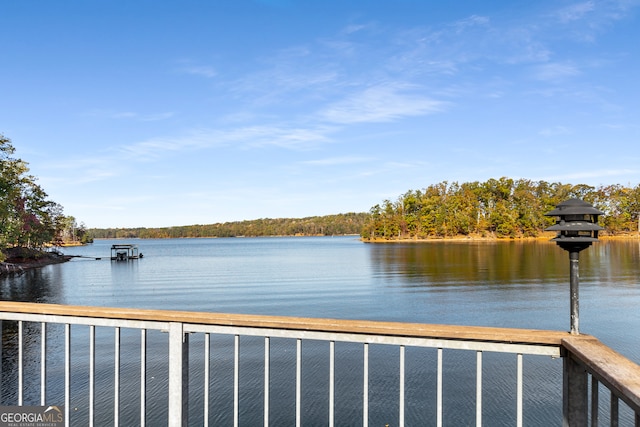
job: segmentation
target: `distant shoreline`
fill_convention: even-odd
[[[303,234],[281,235],[259,235],[255,236],[249,235],[227,236],[222,237],[216,236],[201,236],[179,237],[102,237],[98,237],[93,240],[152,240],[156,239],[160,240],[177,239],[235,239],[258,238],[281,238],[285,237],[290,238],[319,237],[360,237],[360,234],[348,233],[343,234],[326,235],[322,234]]]
[[[124,237],[112,238],[95,238],[95,240],[141,240],[164,239],[205,239],[236,238],[240,239],[249,238],[281,238],[285,237],[289,238],[298,237],[356,237],[364,243],[407,243],[416,242],[416,243],[449,241],[454,242],[493,242],[514,241],[519,242],[552,240],[555,236],[555,233],[545,233],[536,237],[519,237],[515,238],[507,237],[460,236],[448,237],[410,238],[400,238],[387,239],[383,238],[369,239],[362,238],[359,234],[346,233],[348,234],[337,234],[332,236],[312,234],[278,235],[267,235],[255,236],[245,235],[222,237],[213,236],[203,237],[154,237],[150,238],[132,237],[128,238]],[[640,239],[640,233],[635,233],[620,235],[600,235],[599,240],[627,240]]]
[[[517,242],[550,241],[555,237],[554,233],[547,234],[535,237],[521,237],[517,238],[501,237],[486,237],[464,236],[448,237],[412,238],[404,238],[386,239],[382,238],[370,239],[359,239],[365,243],[383,244],[390,243],[422,243],[445,242],[506,242],[510,241]],[[640,239],[640,233],[635,233],[626,235],[604,235],[599,237],[600,241],[613,240],[636,240]]]

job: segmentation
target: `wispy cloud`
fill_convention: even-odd
[[[243,142],[246,147],[257,147],[274,146],[287,149],[304,150],[315,147],[319,144],[330,142],[328,135],[330,128],[279,127],[265,126],[258,126],[256,127],[244,128],[232,132],[229,136],[233,135],[233,138]]]
[[[238,149],[246,149],[273,146],[293,150],[308,150],[331,141],[329,135],[334,128],[326,126],[322,127],[272,126],[258,126],[240,127],[223,130],[213,130],[205,129],[195,130],[180,136],[152,138],[135,144],[122,146],[118,149],[122,154],[135,157],[140,160],[152,160],[163,156],[167,153],[198,150],[219,147],[233,146]]]
[[[405,161],[407,162],[398,161],[380,162],[375,164],[375,167],[369,167],[369,169],[361,170],[357,171],[354,176],[358,178],[371,178],[379,176],[389,176],[400,177],[409,174],[415,176],[417,172],[421,177],[425,170],[430,170],[434,168],[428,161],[417,160],[415,161]]]
[[[564,126],[555,126],[543,129],[538,133],[542,136],[547,137],[548,137],[560,135],[567,135],[571,133],[570,129]]]
[[[142,113],[131,111],[117,111],[101,110],[97,109],[85,114],[92,117],[99,117],[117,120],[132,120],[144,122],[157,121],[167,120],[176,114],[172,112],[152,113]]]
[[[122,154],[128,156],[133,156],[139,160],[152,160],[162,156],[168,152],[177,152],[187,150],[191,150],[214,146],[221,143],[216,137],[215,132],[197,130],[189,133],[187,135],[175,137],[162,137],[152,138],[133,144],[119,146],[118,151]]]
[[[490,19],[485,16],[472,15],[472,16],[457,21],[452,24],[452,27],[455,28],[456,33],[461,33],[470,28],[481,26],[485,26],[490,23]]]
[[[301,163],[305,165],[320,166],[330,166],[343,165],[363,163],[369,162],[373,159],[369,157],[347,156],[340,157],[333,157],[321,159],[302,161]]]
[[[311,47],[304,45],[296,45],[280,50],[267,57],[260,58],[255,66],[255,70],[250,70],[226,82],[225,86],[231,97],[245,102],[251,107],[271,107],[280,104],[296,104],[322,97],[322,93],[329,87],[336,85],[339,78],[338,71],[333,61],[325,58],[321,52],[314,51]]]
[[[396,28],[370,24],[353,23],[341,29],[332,37],[324,37],[289,46],[260,59],[254,72],[250,71],[225,84],[230,96],[236,101],[245,104],[244,111],[254,112],[263,110],[275,115],[282,112],[308,116],[309,109],[316,109],[316,117],[326,122],[344,125],[360,123],[391,122],[407,117],[428,115],[444,111],[450,106],[435,94],[469,81],[474,81],[474,77],[503,64],[534,66],[529,76],[541,81],[555,83],[582,74],[579,61],[549,62],[555,55],[548,43],[549,24],[544,21],[545,16],[535,16],[516,21],[502,20],[487,16],[472,15],[460,20],[430,27]],[[565,20],[587,14],[592,7],[590,2],[564,11]],[[447,98],[455,100],[464,98],[469,92]],[[491,93],[504,93],[502,88],[492,88]],[[367,43],[361,42],[364,34],[367,38]],[[517,78],[515,73],[509,76],[510,80]]]
[[[215,68],[208,66],[188,66],[180,69],[181,72],[188,74],[210,78],[216,77],[218,74]]]
[[[46,172],[40,177],[43,182],[50,183],[52,187],[61,187],[70,188],[92,183],[108,180],[121,176],[125,173],[126,166],[106,154],[102,152],[100,156],[92,155],[76,156],[57,161],[51,161],[44,163],[41,169]]]
[[[367,28],[367,26],[362,24],[351,24],[342,29],[342,33],[345,34],[352,34],[360,31],[366,28]]]
[[[367,88],[331,105],[321,112],[320,116],[325,120],[334,123],[346,124],[368,122],[385,122],[394,121],[405,117],[427,115],[443,111],[448,106],[446,102],[435,100],[423,95],[419,94],[416,87],[411,85],[391,83],[393,84],[379,85]]]
[[[174,112],[167,112],[163,113],[148,114],[130,113],[124,113],[116,114],[112,117],[117,118],[132,119],[145,122],[154,121],[159,121],[168,119],[174,116]]]
[[[594,12],[595,8],[595,1],[588,1],[586,2],[578,3],[567,6],[556,11],[555,15],[561,22],[565,23],[582,19],[589,13]]]
[[[640,170],[628,169],[602,169],[588,172],[584,172],[572,173],[545,178],[545,180],[552,181],[564,181],[587,180],[593,181],[600,178],[604,179],[607,178],[618,176],[618,177],[632,175],[637,175],[640,171]]]
[[[614,22],[623,19],[629,15],[631,9],[638,6],[637,0],[622,0],[600,1],[590,0],[588,1],[575,3],[555,10],[551,15],[550,25],[555,25],[559,24],[564,26],[563,31],[568,35],[573,38],[581,41],[592,42],[598,34],[608,27]]]
[[[572,77],[580,74],[580,70],[574,65],[565,63],[548,63],[535,66],[533,74],[534,78],[544,81],[557,81]]]

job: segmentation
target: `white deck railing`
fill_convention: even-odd
[[[161,404],[167,406],[165,421],[170,426],[188,425],[190,413],[209,426],[213,382],[211,371],[211,336],[229,335],[233,341],[229,353],[233,397],[232,414],[228,417],[236,427],[245,406],[255,407],[255,401],[248,404],[240,393],[241,337],[258,337],[264,340],[263,361],[252,377],[259,376],[263,384],[261,399],[263,425],[270,425],[274,363],[281,364],[272,354],[272,340],[286,339],[295,342],[295,392],[291,395],[295,401],[295,425],[301,425],[305,415],[303,388],[303,343],[321,341],[328,345],[326,404],[328,426],[345,425],[336,415],[336,343],[358,343],[362,366],[361,403],[362,425],[368,427],[370,407],[370,346],[393,346],[398,349],[390,366],[397,368],[397,418],[389,424],[404,426],[406,421],[407,393],[406,348],[433,348],[436,354],[435,419],[424,421],[430,425],[443,426],[444,407],[443,376],[444,350],[475,352],[475,425],[480,426],[483,421],[483,389],[487,373],[482,361],[485,354],[502,353],[513,354],[515,359],[515,425],[522,425],[524,417],[524,355],[563,357],[563,383],[563,426],[596,425],[599,419],[609,419],[611,425],[619,425],[620,400],[636,426],[640,426],[640,367],[587,335],[571,335],[566,332],[324,319],[71,306],[9,302],[0,302],[0,320],[4,320],[2,359],[5,366],[17,366],[18,374],[3,372],[0,405],[59,405],[63,398],[67,425],[85,425],[73,404],[77,401],[87,402],[87,425],[105,425],[106,418],[115,425],[132,423],[122,419],[123,407],[130,411],[130,401],[121,394],[121,388],[134,382],[139,389],[136,423],[146,425],[150,411],[158,411],[158,399],[167,399]],[[110,417],[105,417],[103,407],[98,412],[97,371],[103,371],[101,351],[105,338],[97,339],[97,330],[113,330],[112,362],[113,375]],[[64,397],[52,396],[48,388],[56,375],[63,378]],[[165,345],[148,345],[150,331],[163,331]],[[199,337],[204,353],[197,359],[190,350],[191,337]],[[132,330],[139,330],[139,345],[135,345],[137,356],[131,358],[130,339]],[[196,384],[202,405],[196,409],[189,401],[197,390],[189,392],[189,384]],[[602,386],[610,390],[610,408],[599,405]],[[198,367],[198,378],[189,378],[196,358],[203,366]],[[168,364],[166,381],[158,381],[164,368],[154,365]],[[17,361],[12,365],[6,359],[17,350]],[[126,355],[123,361],[123,331],[126,331]],[[87,396],[73,397],[79,387]],[[140,362],[133,375],[130,364]],[[24,398],[27,390],[31,400]],[[124,364],[127,374],[123,379]],[[15,381],[3,378],[13,376]]]

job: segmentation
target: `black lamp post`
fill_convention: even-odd
[[[557,236],[553,240],[563,249],[569,252],[570,258],[570,278],[571,314],[570,333],[579,335],[579,299],[578,295],[579,279],[579,252],[585,249],[598,240],[598,231],[604,229],[597,224],[598,216],[605,214],[592,206],[579,199],[573,198],[558,204],[554,210],[545,214],[547,216],[558,216],[557,224],[545,229],[549,231],[558,231]]]

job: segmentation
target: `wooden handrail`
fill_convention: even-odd
[[[354,320],[235,314],[143,309],[62,305],[2,301],[0,305],[0,312],[6,312],[94,318],[103,318],[168,322],[177,322],[195,324],[306,331],[363,334],[470,341],[493,342],[516,344],[560,346],[565,338],[571,337],[568,332],[544,330],[425,324],[359,320]]]
[[[575,359],[582,363],[593,376],[608,387],[614,394],[626,402],[636,413],[640,413],[640,366],[605,345],[595,338],[587,335],[573,335],[562,340],[562,345],[571,355]]]

